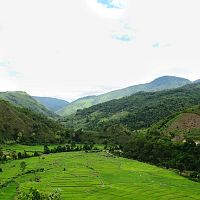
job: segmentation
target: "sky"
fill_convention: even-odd
[[[11,91],[22,90],[32,95],[56,97],[71,101],[84,96],[104,93],[113,90],[141,83],[149,82],[155,78],[165,75],[172,75],[186,78],[193,80],[200,78],[200,58],[199,54],[200,50],[200,23],[199,0],[16,0],[0,0],[0,91]]]

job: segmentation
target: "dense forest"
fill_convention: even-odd
[[[182,175],[189,177],[194,180],[200,181],[200,144],[196,144],[193,140],[188,139],[184,142],[174,142],[168,137],[163,136],[160,132],[154,132],[148,132],[145,134],[137,134],[129,141],[122,148],[124,158],[125,157],[138,160],[144,162],[152,163],[153,164],[164,167],[168,169],[171,168],[178,169]]]
[[[160,91],[158,92],[141,92],[128,97],[123,98],[96,105],[86,109],[78,110],[76,114],[65,118],[65,122],[67,126],[72,126],[78,128],[82,128],[88,130],[102,130],[102,127],[107,126],[107,124],[121,124],[126,127],[130,130],[135,130],[144,129],[149,127],[155,123],[171,115],[184,110],[200,103],[200,84],[191,84],[177,89]]]
[[[35,113],[25,108],[16,107],[12,105],[8,102],[0,100],[0,142],[2,143],[13,142],[27,144],[31,144],[31,145],[40,143],[57,143],[67,141],[69,134],[67,129],[56,121],[52,120],[41,114]]]

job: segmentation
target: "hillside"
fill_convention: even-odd
[[[86,109],[80,110],[73,116],[65,118],[65,121],[67,125],[90,130],[103,130],[105,125],[106,126],[109,124],[121,124],[127,127],[128,129],[133,130],[143,129],[149,127],[160,120],[165,118],[171,115],[184,110],[195,105],[200,104],[200,84],[191,84],[179,88],[170,90],[154,92],[141,92],[130,96],[96,105]]]
[[[55,112],[61,109],[70,103],[68,102],[67,101],[55,98],[47,97],[42,97],[34,96],[32,97],[38,101],[38,102],[46,107],[50,110],[54,112]]]
[[[191,139],[198,142],[200,141],[200,105],[193,107],[184,111],[180,113],[178,113],[161,122],[158,123],[158,128],[164,135],[169,135],[175,141],[183,141],[186,139]],[[159,125],[160,123],[161,125],[160,127]],[[154,129],[156,127],[155,125]]]
[[[200,83],[200,79],[199,79],[194,82],[196,83]]]
[[[168,89],[177,88],[191,83],[192,82],[186,79],[172,76],[164,76],[159,78],[158,78],[149,83],[131,86],[123,89],[117,90],[110,92],[97,96],[87,97],[79,99],[71,103],[64,108],[58,111],[57,114],[61,115],[62,116],[67,116],[74,113],[79,109],[87,108],[97,104],[109,101],[114,99],[118,99],[124,97],[129,96],[138,92],[143,91],[150,92],[154,91],[158,91]]]
[[[95,105],[94,100],[95,102],[96,96],[86,96],[88,97],[84,97],[77,100],[69,104],[63,108],[59,110],[56,112],[57,114],[62,116],[66,116],[76,113],[76,112],[78,109],[82,109],[90,107],[93,105]]]
[[[96,199],[108,200],[113,199],[120,200],[124,199],[129,200],[142,200],[146,199],[153,200],[158,200],[180,199],[184,200],[195,199],[199,199],[200,193],[199,184],[186,179],[171,171],[147,164],[132,160],[113,156],[105,152],[96,153],[74,152],[67,152],[69,153],[50,154],[50,155],[40,156],[44,159],[38,159],[38,157],[34,157],[22,160],[27,164],[27,166],[24,173],[21,172],[20,167],[21,160],[15,160],[1,165],[3,171],[1,174],[0,183],[5,186],[0,189],[0,197],[4,200],[10,200],[15,199],[18,193],[23,192],[27,192],[32,186],[40,191],[49,193],[54,191],[54,189],[60,189],[61,193],[62,199],[91,200],[98,200]],[[42,171],[38,171],[41,169],[45,169]]]
[[[43,115],[36,114],[29,110],[22,108],[16,107],[10,104],[10,103],[3,100],[0,100],[0,143],[4,143],[11,140],[15,142],[31,144],[37,143],[52,142],[57,142],[61,133],[64,132],[64,128],[56,122],[47,118]]]
[[[16,106],[29,109],[37,113],[44,114],[46,116],[50,117],[54,117],[57,115],[53,113],[53,112],[49,110],[43,105],[37,101],[25,92],[19,91],[15,91],[17,92],[0,92],[0,99],[4,100],[9,102],[15,106]]]

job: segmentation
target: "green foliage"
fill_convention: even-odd
[[[50,152],[50,150],[48,146],[46,145],[44,145],[44,154],[49,154]]]
[[[54,143],[58,143],[62,140],[64,142],[67,138],[67,134],[68,130],[59,123],[46,117],[43,115],[35,113],[27,109],[23,108],[16,107],[5,101],[0,100],[0,143],[12,140],[17,143],[31,144]]]
[[[26,168],[27,165],[25,161],[22,161],[20,164],[20,168],[22,172],[24,172]]]
[[[113,100],[105,103],[99,104],[83,110],[78,111],[75,116],[68,117],[65,119],[66,125],[89,130],[101,130],[104,125],[109,123],[116,124],[121,124],[131,130],[135,130],[144,129],[149,127],[155,123],[170,116],[186,109],[195,105],[200,104],[200,84],[191,84],[177,89],[155,92],[148,93],[144,92],[138,93],[129,97],[121,98],[123,99]],[[127,114],[120,115],[122,112]],[[112,116],[120,116],[117,118]]]
[[[148,132],[145,134],[136,134],[123,148],[123,152],[125,157],[138,160],[144,162],[146,162],[161,166],[168,168],[172,168],[180,170],[181,172],[184,171],[197,172],[197,179],[200,174],[200,145],[196,144],[192,139],[188,139],[183,143],[176,143],[172,141],[169,137],[164,136],[159,132]]]
[[[28,193],[23,193],[23,192],[18,195],[18,200],[61,200],[61,197],[60,190],[56,190],[52,193],[48,194],[42,192],[36,189],[30,188],[30,189]]]

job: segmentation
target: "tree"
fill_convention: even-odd
[[[49,154],[50,152],[50,150],[48,146],[46,145],[44,145],[44,154]]]
[[[20,168],[22,172],[24,172],[26,168],[27,165],[26,162],[22,161],[20,164]]]
[[[1,147],[0,149],[0,160],[2,160],[3,156],[3,151]]]
[[[60,189],[59,191],[58,189],[51,193],[47,194],[42,192],[37,189],[30,188],[29,192],[27,193],[22,192],[18,195],[18,199],[21,200],[59,200],[63,199],[61,197]]]

